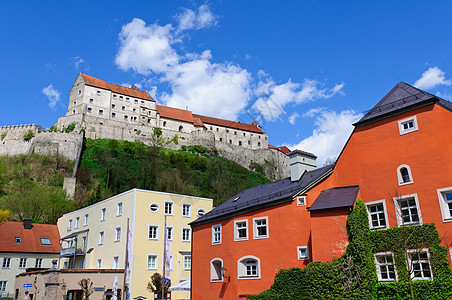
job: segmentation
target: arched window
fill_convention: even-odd
[[[183,126],[179,126],[179,127],[178,131],[181,132],[183,131]]]
[[[220,258],[215,258],[210,261],[211,278],[211,282],[214,282],[223,281],[223,278],[221,273],[221,269],[223,266],[223,260]]]
[[[260,269],[260,259],[254,256],[247,256],[240,258],[238,261],[238,279],[259,279],[261,278]]]
[[[400,165],[397,170],[397,173],[399,184],[400,185],[410,184],[413,183],[413,180],[410,168],[408,165]]]

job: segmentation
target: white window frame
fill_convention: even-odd
[[[411,271],[411,276],[412,280],[433,280],[433,274],[432,269],[431,258],[430,253],[428,248],[423,248],[421,249],[411,249],[407,250],[408,256],[408,261],[409,267]],[[418,278],[414,277],[414,270],[411,270],[412,266],[412,254],[418,254],[422,252],[426,252],[427,253],[427,257],[429,268],[430,273],[431,277],[426,277]]]
[[[247,219],[244,219],[240,220],[235,220],[234,223],[234,241],[239,241],[248,240],[249,235],[248,230],[248,221]],[[246,232],[246,237],[244,237],[240,238],[238,233],[238,229],[237,225],[240,223],[244,223],[246,224],[245,228]]]
[[[121,227],[119,226],[115,228],[114,238],[114,242],[120,242],[121,238]],[[119,235],[118,237],[118,233],[119,231]]]
[[[36,258],[35,261],[35,268],[42,268],[42,266],[43,258]]]
[[[383,200],[379,200],[365,203],[367,208],[369,221],[369,225],[371,229],[384,229],[389,228],[389,221],[387,212],[386,203],[385,199],[381,199]],[[384,214],[386,225],[384,226],[373,226],[372,221],[371,214],[369,210],[369,206],[378,205],[378,204],[382,204],[383,206]]]
[[[148,227],[148,240],[159,240],[159,225],[151,224],[149,224]],[[152,227],[156,227],[156,238],[152,238],[149,236],[150,228]]]
[[[212,245],[222,244],[222,225],[220,224],[216,224],[212,226]],[[219,237],[217,240],[216,237],[215,233],[219,233]],[[219,229],[219,232],[215,232],[216,229]]]
[[[170,216],[174,216],[174,202],[172,201],[165,201],[164,204],[164,215]],[[171,207],[171,211],[167,213],[167,204],[171,204],[168,206]]]
[[[146,269],[149,270],[157,270],[158,268],[158,254],[148,254],[147,257],[147,262]],[[149,263],[150,261],[150,257],[154,257],[155,259],[155,263],[153,267],[151,265],[151,268]]]
[[[25,269],[27,266],[27,258],[19,258],[19,269]]]
[[[74,225],[74,229],[78,229],[79,227],[80,222],[80,218],[78,215],[75,219]]]
[[[414,116],[398,121],[398,126],[400,135],[402,135],[410,133],[418,130],[418,125],[416,116]],[[406,123],[410,121],[413,121],[414,125],[414,127],[412,128],[404,129],[403,126]]]
[[[309,247],[307,246],[297,246],[297,256],[298,260],[309,260],[310,258]],[[306,256],[302,256],[301,254],[301,250],[305,250],[306,254]]]
[[[447,187],[445,188],[437,189],[437,193],[441,212],[442,216],[443,222],[452,222],[452,215],[449,208],[448,203],[445,198],[445,194],[449,192],[451,192],[452,194],[452,187]]]
[[[253,218],[253,239],[264,239],[269,238],[269,227],[268,216],[263,216],[265,217],[261,217]],[[257,221],[265,220],[266,234],[267,235],[258,235]]]
[[[374,253],[374,258],[378,280],[380,282],[391,282],[398,281],[398,275],[395,263],[394,257],[394,253],[392,251],[388,251],[386,252],[382,252]],[[392,260],[392,265],[394,268],[395,279],[385,279],[381,277],[381,266],[382,266],[379,262],[377,258],[379,256],[391,256]],[[384,264],[384,266],[388,266],[388,264]]]
[[[223,278],[221,272],[221,268],[223,268],[223,260],[220,258],[216,257],[210,261],[210,282],[223,282]],[[218,268],[213,264],[219,262],[220,264],[219,263],[220,268],[216,269]]]
[[[166,226],[167,233],[166,233],[168,237],[169,242],[170,241],[174,241],[174,226]],[[169,238],[168,232],[171,232],[171,236]]]
[[[101,208],[101,216],[100,220],[101,222],[106,220],[106,209],[107,211],[106,207],[102,207],[104,208]]]
[[[151,203],[149,206],[150,211],[154,213],[158,212],[160,208],[160,207],[157,203],[153,202],[155,203]],[[156,206],[156,210],[155,211],[151,209],[152,206]]]
[[[191,228],[187,227],[182,227],[181,234],[181,238],[182,242],[191,242]],[[188,239],[184,239],[184,231],[187,231],[188,229]]]
[[[261,267],[260,260],[257,256],[248,255],[240,258],[237,262],[237,277],[239,280],[260,279],[261,277]],[[250,260],[252,260],[256,261],[256,275],[248,275],[246,274],[247,270],[246,269],[246,262]]]
[[[421,210],[419,203],[417,194],[408,194],[410,195],[405,195],[393,198],[395,209],[397,222],[399,227],[404,226],[418,225],[422,225],[423,223],[422,219]],[[418,223],[413,223],[411,222],[407,224],[404,224],[403,221],[400,205],[399,201],[408,199],[412,198],[415,200],[419,221]]]
[[[72,229],[72,225],[73,219],[72,218],[68,220],[68,222],[67,231],[71,231]]]
[[[96,263],[96,268],[100,269],[102,266],[102,258],[97,258]]]
[[[182,203],[182,216],[186,218],[191,218],[192,205],[188,203]],[[188,206],[188,214],[185,213],[185,207]]]
[[[307,197],[305,196],[296,196],[297,207],[298,206],[306,206],[307,204]]]
[[[6,292],[7,290],[7,281],[0,281],[0,292]]]
[[[112,265],[112,269],[119,269],[119,255],[114,255],[113,258]],[[116,262],[116,267],[115,265]]]
[[[117,217],[122,216],[123,210],[123,202],[118,202],[117,205],[117,210],[116,215]]]
[[[11,257],[4,257],[2,263],[2,269],[7,269],[11,268]]]
[[[206,213],[205,209],[201,208],[199,209],[198,209],[197,213],[198,217],[201,217],[206,214]]]
[[[100,231],[99,234],[98,246],[99,245],[103,245],[104,243],[105,236],[105,232],[104,231]]]
[[[84,226],[83,224],[84,228],[86,226],[88,226],[89,222],[89,213],[86,213],[84,216]]]
[[[411,170],[409,166],[410,165],[402,164],[397,168],[397,172],[398,184],[400,186],[411,184],[415,183],[414,182]],[[403,179],[401,172],[402,167],[407,169],[410,181],[405,182]]]
[[[183,255],[183,261],[182,259],[183,266],[183,270],[186,271],[190,271],[191,269],[192,262],[192,258],[191,255]],[[189,267],[187,267],[187,260],[189,260]]]

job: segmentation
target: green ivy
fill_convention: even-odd
[[[1,139],[2,141],[6,138],[7,134],[7,132],[5,132],[1,134]]]
[[[358,199],[354,209],[350,214],[347,220],[347,229],[349,241],[345,254],[339,258],[329,262],[310,262],[305,269],[295,268],[287,270],[282,269],[276,274],[274,282],[270,289],[264,291],[258,295],[250,296],[249,300],[292,299],[407,299],[412,299],[411,290],[412,288],[414,299],[449,299],[452,295],[452,272],[447,255],[447,249],[440,245],[440,239],[434,224],[428,224],[406,227],[396,227],[385,230],[370,231],[368,220],[367,210],[363,201]],[[405,254],[407,249],[419,249],[422,248],[429,248],[431,265],[433,274],[433,280],[423,280],[411,281],[407,266]],[[373,253],[393,251],[399,281],[384,283],[378,282]]]
[[[29,141],[35,136],[33,131],[31,130],[29,130],[24,136],[23,138],[25,139],[23,140],[28,142]]]

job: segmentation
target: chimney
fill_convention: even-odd
[[[24,229],[32,229],[33,225],[32,227],[32,220],[30,219],[25,219],[24,222]]]
[[[295,150],[288,153],[290,161],[290,167],[291,181],[298,181],[301,177],[305,171],[310,171],[316,169],[316,160],[317,156],[311,153],[306,152],[299,150]]]

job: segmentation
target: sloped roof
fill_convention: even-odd
[[[109,90],[116,93],[146,100],[155,101],[146,91],[143,91],[136,89],[126,87],[105,82],[106,81],[81,73],[80,73],[82,76],[84,80],[86,85],[97,87],[104,89]]]
[[[169,107],[167,106],[157,105],[157,111],[160,115],[162,117],[177,120],[183,121],[191,123],[194,123],[193,115],[191,111],[175,108]]]
[[[256,125],[248,124],[244,123],[227,120],[211,117],[200,115],[194,114],[195,117],[199,117],[204,123],[220,126],[238,129],[241,130],[259,133],[263,133],[263,132],[258,126],[257,128],[257,123],[253,121]]]
[[[277,149],[278,149],[285,154],[287,154],[291,151],[290,150],[289,148],[285,146],[280,146],[282,147],[277,147]]]
[[[308,210],[312,211],[336,208],[351,207],[354,205],[359,190],[359,186],[348,186],[346,187],[337,187],[322,191],[313,204]]]
[[[449,109],[452,109],[452,104],[445,100],[403,82],[400,82],[388,93],[370,110],[357,122],[353,125],[358,126],[370,123],[381,119],[387,116],[391,116],[400,112],[402,112],[411,107],[417,107],[420,105],[436,102]]]
[[[194,125],[197,126],[205,127],[204,123],[202,121],[199,117],[195,117],[194,115],[193,119]]]
[[[48,224],[40,224],[32,223],[32,229],[24,229],[24,224],[20,222],[5,221],[5,222],[0,223],[0,252],[9,252],[32,253],[60,253],[60,247],[59,240],[60,238],[57,226]],[[50,239],[51,245],[42,245],[40,238],[46,238]],[[16,237],[21,237],[21,243],[16,242]]]
[[[193,222],[190,224],[195,225],[205,223],[220,218],[220,219],[245,211],[258,209],[264,206],[274,205],[283,202],[292,201],[294,196],[302,190],[317,180],[329,174],[333,166],[328,166],[309,171],[304,173],[298,181],[291,181],[291,177],[280,180],[257,186],[249,188],[237,194]]]
[[[294,150],[287,154],[289,155],[297,153],[304,155],[309,156],[315,159],[318,157],[315,154],[300,150],[296,149],[297,150]]]

